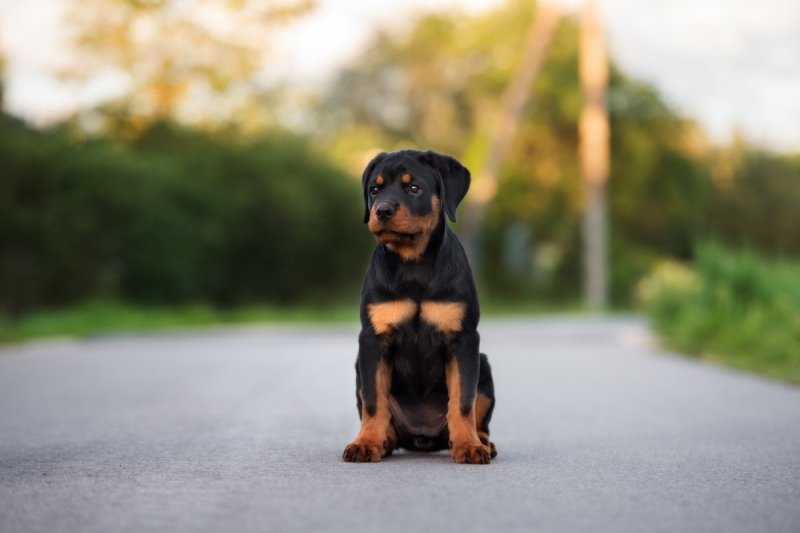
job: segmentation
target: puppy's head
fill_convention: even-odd
[[[406,260],[418,260],[426,249],[432,233],[440,223],[444,225],[443,211],[451,220],[456,221],[456,209],[468,190],[470,182],[470,172],[454,158],[431,151],[402,150],[397,152],[379,154],[369,163],[362,177],[365,205],[364,221],[380,243]]]

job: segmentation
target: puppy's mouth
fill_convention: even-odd
[[[387,244],[391,243],[398,244],[416,244],[421,240],[423,233],[422,231],[414,233],[402,233],[388,229],[384,229],[374,233],[377,239],[380,244]]]

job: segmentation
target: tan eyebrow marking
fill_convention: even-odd
[[[382,185],[384,183],[384,179],[382,175],[381,177],[380,174],[377,178],[376,182],[378,185]]]
[[[411,178],[410,174],[407,173],[402,176],[402,182],[407,184],[410,183],[411,179]]]

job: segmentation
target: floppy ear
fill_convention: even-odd
[[[364,223],[368,223],[370,215],[368,197],[367,184],[371,175],[378,163],[384,159],[388,154],[385,152],[381,152],[374,158],[370,162],[367,166],[362,175],[362,187],[364,199]]]
[[[456,209],[465,196],[470,186],[471,178],[469,170],[453,157],[432,151],[428,151],[422,154],[423,160],[435,169],[440,187],[441,202],[448,217],[454,222],[456,221]]]

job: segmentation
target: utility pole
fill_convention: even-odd
[[[579,121],[579,149],[582,173],[585,185],[585,206],[582,228],[584,272],[584,293],[586,304],[593,309],[602,309],[608,304],[608,266],[607,235],[608,231],[606,187],[609,171],[610,128],[606,106],[606,90],[608,82],[608,57],[602,28],[594,0],[587,0],[581,22],[579,68],[584,104]]]
[[[543,62],[561,17],[561,12],[555,7],[539,3],[533,23],[528,32],[522,62],[503,94],[500,113],[493,129],[488,155],[467,198],[467,202],[464,222],[460,232],[461,239],[469,258],[474,262],[478,253],[479,234],[486,206],[496,193],[498,185],[498,176],[510,145],[515,135],[525,104],[529,100],[533,84]]]

